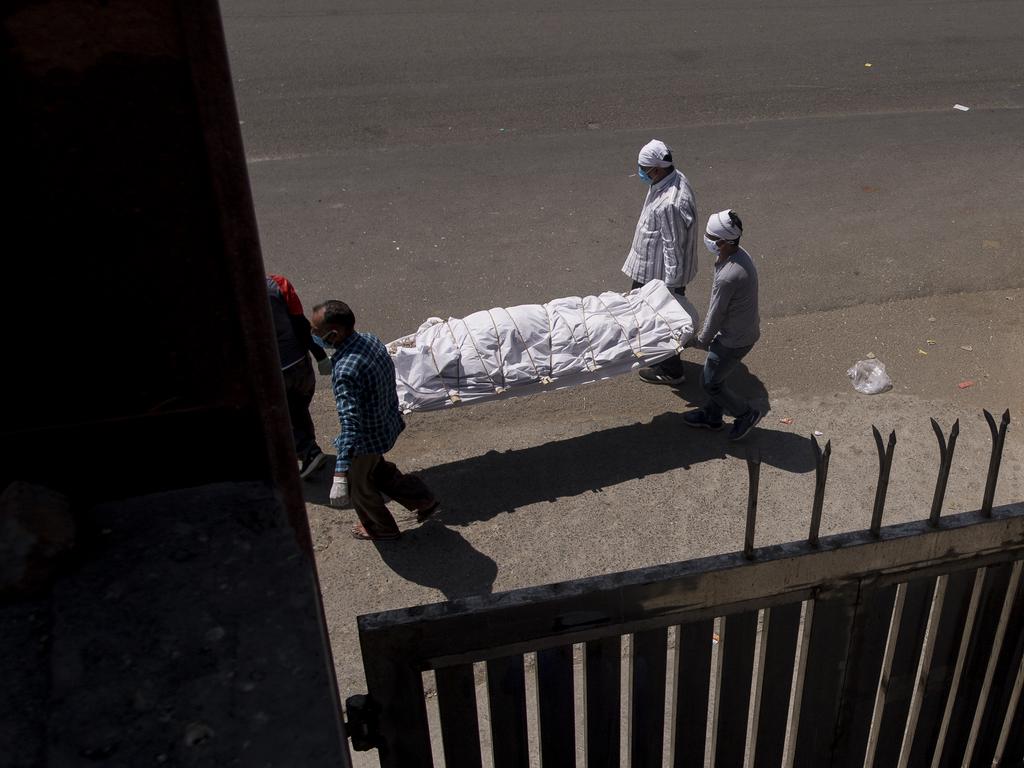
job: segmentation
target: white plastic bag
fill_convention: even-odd
[[[876,394],[884,392],[892,388],[893,384],[885,369],[885,365],[878,360],[866,359],[859,361],[847,371],[847,375],[851,379],[856,390],[864,394]]]

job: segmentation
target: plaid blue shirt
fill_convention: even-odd
[[[353,332],[332,355],[332,383],[342,432],[334,442],[337,452],[336,472],[348,471],[352,455],[383,454],[390,450],[405,427],[398,405],[394,365],[384,344],[375,335]]]

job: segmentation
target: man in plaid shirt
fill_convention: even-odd
[[[312,331],[328,348],[333,348],[331,378],[341,429],[336,441],[337,459],[330,500],[332,506],[345,506],[350,498],[360,522],[352,531],[353,537],[363,540],[386,540],[399,538],[400,533],[394,518],[384,503],[383,493],[417,514],[417,522],[423,522],[438,509],[438,503],[426,485],[418,477],[403,474],[394,464],[385,460],[383,455],[390,450],[405,427],[398,405],[394,365],[384,344],[374,335],[354,331],[355,319],[352,310],[342,301],[330,300],[313,308]]]

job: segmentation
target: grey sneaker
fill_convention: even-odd
[[[733,424],[728,437],[729,441],[739,441],[746,437],[762,418],[761,412],[755,409],[751,408],[745,415],[736,419]]]
[[[705,411],[699,409],[684,414],[684,422],[690,427],[708,429],[713,431],[717,431],[722,429],[724,425],[723,420],[711,421]]]
[[[685,382],[685,375],[681,373],[676,375],[667,372],[659,366],[643,367],[638,372],[639,377],[645,382],[654,384],[677,385],[681,384]]]

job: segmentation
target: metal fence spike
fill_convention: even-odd
[[[759,453],[755,451],[748,454],[747,463],[749,484],[748,485],[748,498],[744,547],[743,553],[746,559],[753,559],[754,537],[759,485],[759,476],[761,459]]]
[[[882,438],[878,429],[873,425],[872,430],[879,458],[879,475],[871,521],[870,531],[873,536],[878,537],[881,525],[888,485],[893,454],[896,441],[896,433],[892,430],[889,436],[887,446],[883,446]]]
[[[954,449],[959,432],[959,418],[955,421],[947,443],[941,428],[936,420],[932,417],[931,424],[939,444],[940,458],[940,463],[929,520],[929,524],[934,527],[938,526],[947,486],[948,479],[951,468]]]
[[[992,447],[984,498],[981,510],[982,516],[991,517],[995,492],[1006,434],[1010,420],[1010,414],[1008,408],[1002,415],[1000,424],[997,429],[994,417],[986,410],[982,410],[989,426],[992,437]]]
[[[831,440],[827,441],[824,451],[820,448],[815,436],[811,435],[811,439],[815,460],[815,476],[816,476],[814,497],[811,515],[811,522],[808,537],[808,543],[812,546],[818,546],[820,523],[822,514],[824,494],[827,478],[831,449]]]

